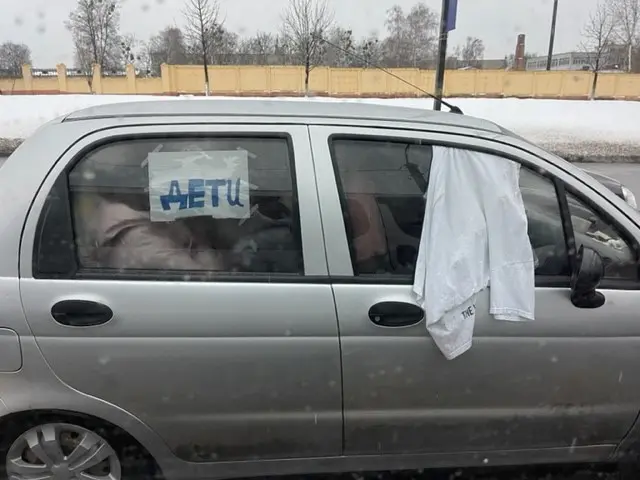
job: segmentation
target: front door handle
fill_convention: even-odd
[[[402,327],[415,325],[423,320],[425,314],[423,309],[411,303],[399,302],[382,302],[374,305],[370,308],[368,314],[371,321],[376,325],[388,327]]]
[[[106,323],[112,319],[113,315],[113,311],[107,306],[101,303],[87,300],[63,300],[55,304],[51,309],[51,315],[57,323],[67,326],[82,327],[98,326]]]

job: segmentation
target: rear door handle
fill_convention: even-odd
[[[370,308],[368,314],[371,321],[376,325],[388,327],[402,327],[415,325],[423,320],[425,314],[422,308],[413,304],[404,302],[382,302],[374,305]]]
[[[103,325],[112,319],[113,315],[113,311],[107,306],[101,303],[87,300],[63,300],[55,304],[51,309],[51,315],[57,323],[67,326],[82,327],[87,327]]]

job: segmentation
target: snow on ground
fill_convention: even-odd
[[[611,149],[633,150],[635,155],[640,155],[640,102],[616,101],[523,100],[517,99],[451,99],[465,114],[491,120],[537,143],[547,146],[571,146],[578,149],[588,145],[590,151],[595,144],[605,153],[611,154]],[[37,127],[49,120],[79,109],[100,104],[136,101],[162,100],[171,101],[181,97],[102,95],[37,95],[33,96],[0,96],[0,138],[24,138],[34,132]],[[426,109],[432,109],[433,101],[429,99],[384,99],[288,98],[289,101],[371,102],[381,104]],[[224,97],[187,97],[194,101],[215,101]]]

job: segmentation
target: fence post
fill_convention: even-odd
[[[58,64],[56,65],[58,84],[58,89],[60,93],[68,93],[67,80],[67,70],[65,64]]]
[[[34,94],[33,87],[33,83],[32,70],[30,65],[24,64],[22,67],[22,75],[24,86],[24,93],[30,94]]]
[[[265,92],[267,97],[268,96],[272,96],[272,90],[273,92],[272,85],[272,80],[273,70],[272,66],[268,65],[268,66],[263,67],[267,69],[266,88],[267,92]]]
[[[160,67],[161,71],[162,93],[164,95],[170,95],[174,93],[172,88],[171,81],[171,70],[169,64],[163,63]]]
[[[625,97],[624,96],[619,94],[620,87],[619,86],[620,81],[621,77],[619,75],[615,75],[614,80],[614,87],[613,96],[612,94],[613,99],[625,99]]]
[[[136,80],[136,76],[135,67],[133,64],[127,64],[126,67],[127,90],[127,94],[137,94]]]
[[[235,73],[234,77],[235,89],[235,94],[236,96],[240,96],[242,95],[244,91],[242,87],[242,70],[241,72],[242,67],[240,66],[235,66]]]

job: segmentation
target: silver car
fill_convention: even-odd
[[[0,171],[0,428],[3,467],[11,480],[90,478],[146,478],[154,474],[169,480],[346,471],[632,460],[640,439],[640,279],[638,275],[640,216],[636,210],[585,172],[489,122],[461,115],[359,104],[274,101],[216,101],[178,100],[108,105],[79,111],[43,126],[10,157]],[[536,321],[524,324],[497,322],[488,317],[487,296],[480,296],[473,348],[458,359],[447,362],[430,338],[411,289],[434,145],[488,152],[521,164],[521,185],[536,260]],[[229,157],[243,173],[244,183],[217,183]],[[155,201],[158,177],[172,186]],[[173,171],[159,169],[160,158],[173,162]]]

